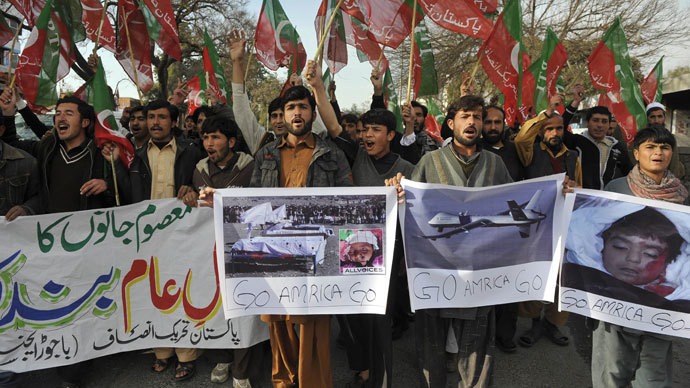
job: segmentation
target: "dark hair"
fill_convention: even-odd
[[[270,102],[268,106],[268,111],[269,115],[273,112],[277,110],[281,110],[281,103],[282,99],[281,97],[277,97]]]
[[[482,109],[482,119],[486,118],[486,111],[484,108],[484,101],[481,97],[473,95],[467,95],[457,99],[453,103],[449,105],[447,112],[446,119],[454,119],[458,111],[469,111],[478,109]]]
[[[489,109],[495,109],[501,112],[504,122],[505,120],[505,113],[504,109],[496,105],[487,105],[489,106],[485,106],[484,111],[487,112],[488,112]]]
[[[59,99],[56,104],[56,109],[60,104],[67,103],[72,103],[77,105],[79,114],[81,119],[89,119],[91,123],[90,124],[89,128],[92,128],[95,124],[95,120],[96,118],[94,108],[90,105],[81,99],[73,95],[69,95]]]
[[[285,92],[281,100],[280,109],[284,111],[284,107],[288,102],[297,100],[308,99],[308,100],[313,112],[316,108],[316,104],[315,99],[308,89],[301,85],[290,87],[286,92]]]
[[[424,118],[426,118],[426,117],[428,113],[428,108],[420,103],[414,100],[409,103],[411,104],[413,108],[416,107],[420,107],[422,110]]]
[[[599,114],[606,115],[609,119],[610,121],[611,115],[611,114],[608,108],[604,106],[594,106],[587,111],[585,119],[588,122],[594,114]]]
[[[646,238],[656,239],[667,244],[667,256],[666,263],[673,261],[680,253],[680,249],[684,240],[679,233],[675,225],[665,216],[653,208],[646,207],[638,211],[627,215],[617,220],[607,229],[600,234],[605,242],[616,232],[625,236],[636,236]]]
[[[397,126],[397,122],[396,117],[393,113],[385,109],[378,108],[367,111],[362,117],[362,121],[363,125],[371,124],[378,125],[383,125],[387,127],[388,132],[395,131]]]
[[[210,117],[203,122],[200,134],[214,133],[217,131],[219,131],[229,139],[233,138],[237,138],[238,134],[240,130],[235,121],[230,118],[231,117],[220,115],[215,115]]]
[[[649,117],[650,114],[656,111],[661,110],[663,113],[665,118],[665,110],[662,108],[657,106],[657,107],[650,108],[646,113],[646,117]]]
[[[160,99],[149,102],[146,106],[144,111],[146,116],[148,116],[149,111],[158,110],[164,108],[168,110],[172,123],[176,122],[179,114],[179,110],[176,107],[165,100]]]
[[[133,117],[134,113],[142,111],[140,112],[144,113],[145,112],[145,108],[143,106],[139,105],[136,106],[132,107],[131,106],[130,113],[130,117]]]
[[[652,125],[641,130],[637,132],[634,138],[633,145],[633,149],[639,149],[640,145],[649,140],[650,140],[654,143],[663,144],[670,144],[674,151],[676,147],[676,140],[674,135],[663,126],[658,124],[656,125]]]
[[[197,107],[192,115],[192,120],[193,118],[195,125],[196,123],[197,125],[199,116],[203,113],[206,117],[207,119],[211,117],[214,113],[211,107],[204,105]]]
[[[344,115],[343,115],[341,119],[341,124],[348,123],[356,124],[358,120],[358,118],[356,115],[349,113]]]

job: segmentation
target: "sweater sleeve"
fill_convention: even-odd
[[[232,83],[233,97],[233,106],[232,108],[235,120],[241,131],[245,141],[247,144],[251,153],[255,153],[266,131],[264,127],[260,126],[254,114],[251,110],[249,100],[242,84]]]

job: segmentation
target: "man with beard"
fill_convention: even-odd
[[[409,146],[413,144],[417,146],[420,158],[426,153],[440,148],[441,144],[430,136],[425,132],[425,122],[428,111],[427,107],[416,101],[412,101],[408,104],[403,106],[402,113],[406,134],[400,141],[402,146]],[[411,126],[414,131],[408,131]]]
[[[563,102],[563,94],[559,93],[552,97],[546,111],[524,123],[515,139],[515,143],[520,159],[525,167],[525,178],[530,179],[565,172],[570,180],[575,181],[578,186],[582,186],[582,168],[577,153],[567,148],[563,143],[564,130],[563,119],[555,109]],[[555,344],[563,346],[568,345],[569,341],[568,337],[561,333],[559,328],[566,324],[568,317],[568,312],[559,312],[556,303],[543,304],[539,301],[520,302],[519,309],[520,315],[532,319],[532,327],[519,337],[518,342],[522,347],[531,347],[538,341],[542,334],[546,335]],[[534,143],[537,135],[541,136],[542,142]],[[542,309],[545,315],[542,319]]]
[[[415,317],[415,343],[420,369],[419,376],[423,387],[445,387],[447,378],[446,364],[444,362],[448,331],[452,328],[458,351],[457,367],[464,387],[486,387],[491,385],[493,369],[495,326],[494,306],[484,306],[475,308],[451,308],[418,310]],[[478,145],[483,122],[485,117],[484,102],[481,97],[468,95],[457,100],[448,107],[447,119],[449,127],[453,129],[453,141],[441,149],[425,154],[417,165],[410,178],[418,182],[447,184],[468,187],[485,187],[513,182],[501,158],[493,153],[485,151]],[[386,182],[390,186],[394,186],[402,196],[401,181],[402,173]]]
[[[285,123],[281,106],[281,97],[277,97],[268,104],[269,126],[268,131],[259,124],[251,108],[244,77],[246,60],[244,58],[246,46],[246,38],[243,31],[233,30],[230,34],[230,54],[232,62],[232,83],[233,111],[236,122],[251,153],[255,154],[260,149],[267,144],[282,136],[286,133]],[[322,122],[317,115],[312,132],[320,137],[326,132]],[[301,77],[293,72],[290,82],[291,86],[301,85]]]
[[[350,167],[344,154],[335,144],[312,133],[312,124],[317,115],[315,99],[303,85],[288,88],[281,101],[281,109],[287,130],[287,134],[264,146],[256,153],[253,173],[250,186],[255,187],[323,187],[352,186]],[[262,315],[261,319],[269,323],[270,338],[272,353],[272,379],[274,387],[332,387],[332,374],[330,362],[330,315]],[[295,326],[299,327],[299,338],[295,332]],[[321,97],[326,100],[325,91]]]
[[[143,106],[136,106],[131,109],[129,124],[129,130],[130,132],[127,137],[133,145],[135,150],[144,147],[150,138],[148,130]]]
[[[237,187],[248,187],[250,182],[254,164],[253,158],[248,154],[234,150],[237,140],[239,129],[234,121],[225,116],[215,115],[205,120],[200,130],[203,146],[208,156],[197,163],[193,178],[194,187],[198,190],[208,187],[219,189]],[[233,387],[251,387],[249,380],[251,366],[256,364],[261,357],[263,343],[248,348],[234,349],[212,349],[206,350],[206,357],[217,363],[211,374],[211,381],[217,383],[225,382],[232,374],[233,382]],[[185,204],[196,208],[198,196],[196,190],[186,193],[183,199]],[[255,324],[261,324],[257,316]]]
[[[504,130],[505,128],[505,114],[502,108],[495,105],[486,106],[486,116],[483,123],[482,136],[482,147],[487,150],[499,155],[508,169],[513,181],[518,181],[523,179],[524,175],[523,167],[518,156],[516,148],[514,144],[506,139]]]

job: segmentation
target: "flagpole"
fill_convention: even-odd
[[[406,103],[409,104],[410,102],[412,82],[413,64],[415,44],[415,39],[414,32],[415,34],[414,28],[415,30],[417,12],[416,11],[417,3],[418,2],[414,1],[412,19],[412,24],[410,36],[411,41],[410,46],[409,64],[408,71],[408,82]]]
[[[99,43],[105,18],[106,18],[107,2],[107,0],[106,0],[103,6],[103,9],[100,21],[94,48],[93,51],[93,55],[96,55],[96,53],[99,47]]]
[[[18,26],[13,39],[9,56],[8,69],[8,73],[7,78],[10,79],[10,75],[12,75],[11,82],[9,87],[11,90],[14,86],[16,78],[16,72],[15,74],[11,74],[12,70],[12,53],[13,55],[15,45],[22,28],[23,22],[26,19],[22,18]]]
[[[379,73],[380,67],[380,65],[382,61],[384,54],[384,49],[385,48],[381,47],[381,52],[379,57],[378,60],[376,67],[376,73]]]
[[[250,67],[251,62],[253,57],[254,57],[253,50],[254,50],[255,40],[253,40],[249,51],[249,56],[245,70],[244,78],[244,82],[246,85],[246,82],[248,75]]]
[[[327,35],[326,33],[323,33],[321,37],[319,45],[317,49],[316,55],[314,57],[314,61],[316,62],[321,54],[325,43],[325,39]],[[331,27],[337,13],[337,11],[340,7],[343,0],[339,0],[337,5],[333,12],[325,29],[325,31],[329,31]],[[310,75],[307,75],[307,79],[309,79]]]
[[[114,186],[115,190],[116,206],[120,206],[120,201],[118,187],[116,173],[115,163],[114,161],[112,152],[111,151],[110,157],[110,161],[112,169]]]
[[[139,98],[141,104],[143,104],[143,99],[141,90],[139,84],[138,76],[138,72],[134,58],[133,53],[130,36],[128,29],[128,25],[124,8],[120,8],[127,37],[127,41],[130,58],[133,67],[135,82],[135,86],[136,86]]]
[[[477,72],[483,56],[484,52],[485,51],[481,51],[473,69],[470,75],[470,80],[472,80],[475,76]]]
[[[325,34],[324,26],[325,24],[325,18],[327,11],[327,1],[329,0],[322,0],[323,17],[321,18],[320,23],[320,29],[322,36]],[[320,66],[322,66],[323,58],[323,52],[319,53],[319,57],[318,61]],[[334,14],[335,12],[337,10],[334,10]]]

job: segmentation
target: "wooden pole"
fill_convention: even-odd
[[[16,74],[12,75],[12,57],[14,50],[16,42],[21,31],[24,19],[23,17],[22,19],[18,25],[18,26],[12,41],[10,53],[9,55],[8,70],[7,78],[10,79],[10,76],[12,76],[11,80],[10,89],[14,86],[16,75]]]
[[[417,12],[416,11],[417,3],[418,2],[414,1],[412,19],[412,26],[410,36],[410,53],[409,57],[408,78],[408,84],[407,91],[406,104],[409,104],[410,102],[412,83],[413,64],[415,44],[415,39],[414,32],[415,34],[414,28],[415,30]]]
[[[105,18],[106,18],[107,2],[107,0],[106,0],[103,6],[103,9],[100,21],[94,48],[92,54],[95,55],[99,47],[99,43]]]
[[[255,39],[250,46],[249,54],[249,58],[248,58],[245,70],[244,78],[244,82],[246,85],[246,82],[248,75],[251,63],[254,56],[253,51],[254,51]]]
[[[111,151],[110,157],[110,161],[112,169],[113,177],[113,181],[115,190],[116,206],[120,206],[120,201],[118,187],[116,173],[115,163],[114,161],[112,152]]]
[[[323,33],[321,37],[319,45],[317,49],[317,51],[314,57],[314,62],[318,61],[320,55],[323,49],[325,42],[325,41],[327,34]],[[329,21],[325,29],[326,31],[330,30],[331,27],[337,13],[337,11],[340,7],[343,0],[339,0],[337,5],[329,20]],[[307,79],[309,79],[309,75],[307,75]]]
[[[329,0],[323,0],[322,3],[323,16],[320,21],[320,28],[319,26],[322,36],[325,34],[325,29],[324,31],[325,23],[325,18],[327,11],[327,1]],[[318,61],[320,66],[322,66],[323,56],[323,52],[321,52]]]
[[[470,80],[472,80],[475,76],[477,72],[483,56],[484,55],[484,51],[483,50],[480,54],[470,75]]]
[[[138,94],[140,102],[143,106],[143,99],[141,90],[139,85],[138,74],[138,70],[136,66],[136,63],[134,59],[133,53],[130,36],[128,29],[128,26],[125,11],[124,13],[124,8],[121,8],[123,21],[125,27],[125,31],[127,36],[127,41],[130,58],[134,72],[135,84]]]
[[[380,67],[384,54],[384,47],[381,47],[381,52],[377,62],[376,68],[376,72],[379,73]]]

